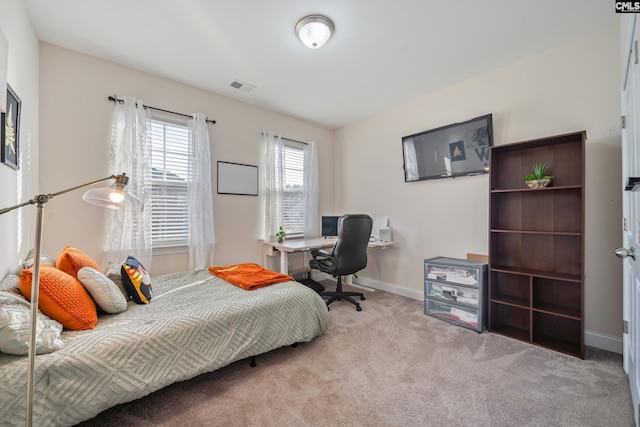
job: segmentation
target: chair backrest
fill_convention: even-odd
[[[373,221],[369,215],[363,214],[345,214],[338,219],[338,238],[333,248],[332,254],[336,260],[337,268],[333,275],[344,275],[353,274],[365,268],[367,264],[367,248],[371,233]]]

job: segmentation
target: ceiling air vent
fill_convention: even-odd
[[[231,82],[230,86],[237,89],[242,91],[248,93],[252,91],[256,88],[256,86],[246,83],[242,82],[238,80],[235,80]]]

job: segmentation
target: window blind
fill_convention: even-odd
[[[187,125],[170,122],[155,118],[150,123],[151,142],[152,192],[152,247],[184,246],[188,244],[188,141],[189,131]]]
[[[283,200],[283,228],[288,235],[304,234],[304,152],[301,144],[287,142],[284,149],[284,177]]]

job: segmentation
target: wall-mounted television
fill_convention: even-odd
[[[492,113],[483,116],[410,135],[402,138],[404,178],[406,182],[452,177],[475,175],[489,172],[489,148],[493,145],[492,122]]]
[[[338,221],[341,216],[321,216],[321,233],[323,237],[336,237],[338,234]]]

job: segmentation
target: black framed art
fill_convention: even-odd
[[[0,151],[0,161],[5,164],[15,169],[19,169],[19,136],[20,124],[21,102],[19,98],[10,86],[7,84],[6,112],[1,114],[0,121],[0,140],[2,144]]]
[[[245,195],[258,196],[258,167],[253,165],[249,165],[220,161],[218,161],[217,190],[218,194]]]

